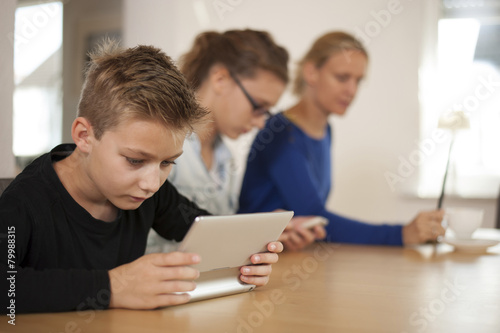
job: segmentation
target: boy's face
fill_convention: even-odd
[[[105,132],[99,140],[93,138],[88,157],[86,170],[96,189],[95,197],[96,201],[107,200],[120,209],[131,210],[138,208],[143,202],[154,194],[166,180],[171,171],[174,160],[182,154],[182,148],[185,136],[171,131],[156,121],[132,120],[123,121],[119,126]]]

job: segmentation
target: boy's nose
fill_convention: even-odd
[[[153,193],[157,192],[161,184],[161,176],[159,168],[149,168],[143,176],[140,181],[139,186],[142,190],[146,191],[149,193]]]

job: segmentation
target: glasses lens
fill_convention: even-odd
[[[258,117],[264,116],[268,119],[271,115],[271,114],[268,109],[264,107],[259,105],[248,92],[234,74],[231,73],[231,76],[242,91],[252,106],[253,108],[254,115]]]

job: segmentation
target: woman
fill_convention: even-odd
[[[238,201],[238,192],[232,155],[222,139],[222,135],[234,139],[256,127],[262,129],[268,116],[268,109],[276,104],[286,87],[288,80],[288,53],[284,48],[276,44],[267,32],[246,29],[222,32],[206,32],[197,36],[191,48],[180,60],[180,68],[195,91],[200,103],[209,111],[210,115],[206,127],[187,138],[183,147],[183,154],[176,162],[169,179],[182,194],[213,214],[223,215],[236,213]],[[149,239],[148,252],[159,251],[168,251],[168,242],[154,234]]]
[[[319,38],[300,62],[294,88],[299,100],[294,106],[270,119],[263,130],[257,136],[250,151],[240,196],[240,213],[250,212],[271,211],[279,208],[294,211],[296,215],[319,215],[328,219],[329,223],[326,227],[328,241],[368,244],[385,244],[396,245],[418,243],[434,239],[445,233],[441,225],[443,211],[421,212],[408,226],[394,225],[374,225],[350,219],[326,210],[326,200],[330,191],[331,157],[331,142],[332,130],[328,122],[329,115],[344,115],[356,95],[360,83],[365,75],[368,61],[368,54],[360,42],[350,35],[342,32],[330,32]],[[290,237],[282,240],[288,249],[300,249],[322,234],[322,227],[315,227],[313,231],[298,227],[288,230]]]

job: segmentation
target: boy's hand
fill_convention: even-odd
[[[176,292],[185,292],[194,290],[196,286],[193,280],[199,277],[199,271],[193,268],[187,266],[199,263],[201,258],[198,255],[178,252],[170,253],[155,253],[146,255],[128,264],[122,265],[109,271],[111,293],[110,308],[145,309],[152,309],[160,307],[185,303],[189,301],[190,296],[187,294],[176,294]]]
[[[253,266],[244,266],[239,269],[241,273],[240,278],[244,283],[253,284],[257,286],[262,286],[268,283],[269,279],[272,269],[271,264],[278,262],[278,253],[281,253],[283,250],[283,244],[280,242],[270,242],[267,247],[269,253],[261,253],[255,254],[250,257]]]

